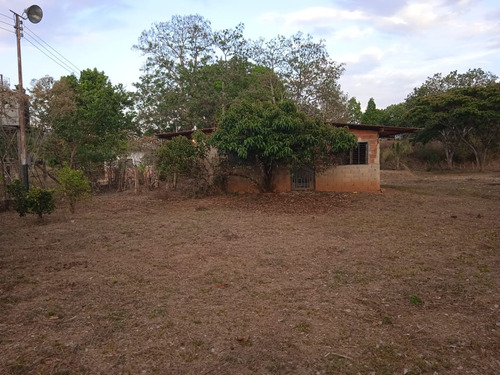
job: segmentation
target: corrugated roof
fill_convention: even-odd
[[[413,133],[421,130],[421,128],[411,127],[400,127],[381,125],[357,124],[328,122],[328,124],[338,127],[343,127],[347,126],[351,129],[362,130],[370,130],[377,131],[380,137],[392,137],[399,134],[404,134]]]
[[[369,130],[376,131],[380,137],[392,137],[399,134],[404,134],[413,133],[421,130],[420,128],[410,127],[400,127],[380,125],[357,124],[343,123],[328,122],[328,124],[338,127],[349,127],[350,129],[361,130]],[[197,130],[184,130],[184,131],[160,133],[156,134],[157,138],[162,139],[171,139],[177,136],[184,136],[189,137]],[[215,131],[217,127],[198,129],[206,134],[209,134]]]

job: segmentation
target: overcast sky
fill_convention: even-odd
[[[34,43],[33,32],[49,45],[48,50],[53,48],[72,64],[81,69],[96,68],[108,75],[113,84],[121,83],[132,89],[132,83],[138,81],[143,58],[139,52],[131,49],[142,31],[150,28],[153,22],[170,21],[173,15],[199,14],[211,22],[214,30],[233,28],[240,22],[245,25],[245,37],[249,39],[265,38],[270,40],[280,34],[288,37],[298,31],[312,35],[316,41],[324,39],[332,59],[346,64],[346,70],[340,81],[343,91],[357,98],[364,109],[370,97],[374,98],[378,108],[402,102],[413,89],[435,73],[464,72],[471,68],[481,68],[500,76],[500,0],[306,0],[175,0],[38,0],[0,0],[0,73],[10,79],[12,88],[17,82],[17,56],[11,9],[19,13],[36,2],[44,11],[43,20],[38,24],[25,23],[27,36],[22,42],[23,74],[24,87],[29,87],[32,79],[50,75],[57,79],[72,72],[61,67],[30,44],[28,37]]]

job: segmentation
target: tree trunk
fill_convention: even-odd
[[[272,192],[273,188],[272,183],[274,172],[274,167],[272,164],[268,166],[263,166],[263,178],[264,176],[263,183],[263,187],[265,192]]]
[[[137,196],[139,189],[139,167],[135,166],[134,167],[134,194],[136,194]]]

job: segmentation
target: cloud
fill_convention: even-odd
[[[334,31],[332,34],[332,37],[339,40],[349,40],[365,38],[369,36],[374,34],[374,29],[370,27],[362,27],[355,25],[351,25]]]
[[[405,4],[405,2],[398,0],[373,0],[369,1],[363,0],[342,0],[340,1],[331,1],[336,4],[340,4],[344,9],[355,10],[362,10],[368,14],[376,16],[381,15],[393,14]]]
[[[262,14],[260,21],[265,22],[280,22],[289,27],[314,26],[324,26],[328,25],[332,26],[335,22],[350,21],[359,21],[368,19],[368,16],[362,11],[354,10],[354,11],[323,7],[310,7],[297,12],[287,13],[281,13],[273,12]]]
[[[339,60],[347,64],[347,70],[350,74],[354,74],[365,73],[373,70],[381,64],[379,63],[383,60],[385,53],[381,49],[375,46],[372,46],[365,49],[359,53],[353,53],[340,56]]]

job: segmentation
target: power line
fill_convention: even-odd
[[[15,34],[15,32],[11,30],[1,27],[0,28],[1,29],[11,33]]]
[[[42,53],[45,55],[61,67],[71,73],[71,74],[75,72],[67,66],[65,66],[58,61],[54,58],[48,54],[36,45],[28,38],[25,37],[25,40],[29,42],[31,44]]]
[[[12,15],[8,16],[8,15],[1,13],[0,14],[0,15],[10,19],[12,19]]]
[[[47,46],[69,64],[64,64],[76,69],[79,73],[80,72],[82,71],[74,64],[64,56],[60,53],[48,43],[45,41],[40,37],[33,31],[26,26],[23,27],[27,30],[28,30],[28,34],[32,34],[32,36],[36,37],[36,38]],[[52,53],[48,51],[51,55],[53,55]]]
[[[10,23],[3,21],[0,20],[0,24],[1,23],[11,26],[12,27],[14,26]]]
[[[36,45],[33,43],[37,43],[43,50],[45,50],[44,54],[47,56],[50,55],[53,61],[57,60],[57,61],[60,66],[64,66],[65,68],[69,70],[74,71],[74,68],[69,65],[55,55],[43,45],[38,41],[28,34],[27,34],[23,37],[33,45]],[[40,51],[42,51],[41,49],[37,47]]]

